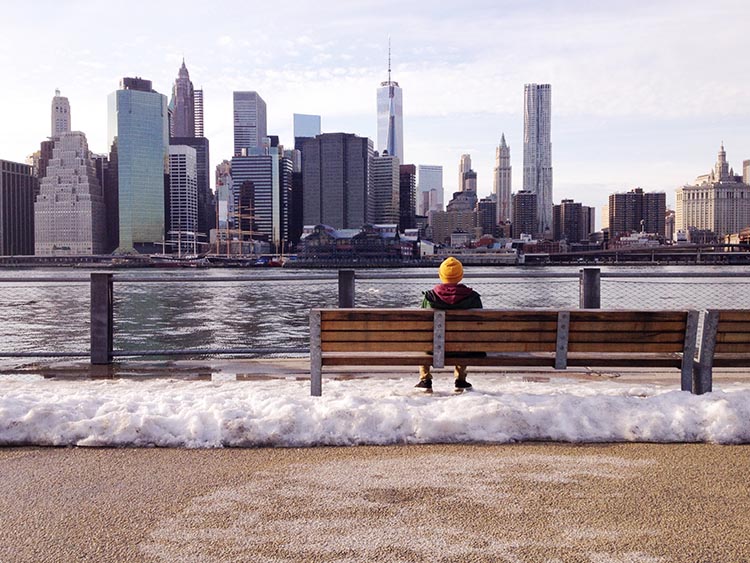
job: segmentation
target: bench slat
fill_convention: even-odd
[[[726,354],[724,353],[737,354],[750,352],[750,344],[746,343],[729,343],[717,342],[715,348],[715,354]]]
[[[372,342],[329,342],[323,341],[322,346],[322,352],[378,352],[427,352],[432,350],[432,340],[428,343],[418,342],[384,342],[380,341]]]
[[[554,352],[556,348],[555,340],[550,342],[446,342],[446,353],[464,352]]]
[[[623,322],[680,322],[684,323],[687,317],[687,311],[639,311],[617,310],[571,310],[570,315],[571,323],[585,321],[585,322],[602,321],[609,323],[610,327],[613,323]]]
[[[746,333],[750,332],[750,322],[721,321],[720,319],[718,329],[718,333]]]
[[[684,332],[686,324],[684,320],[672,321],[628,321],[618,322],[586,321],[574,320],[571,316],[571,331],[589,331],[594,332],[609,331],[615,328],[620,333],[633,332],[637,333],[646,331],[651,332]]]
[[[433,332],[395,331],[322,331],[322,338],[323,342],[376,342],[380,341],[385,342],[420,342],[427,343],[431,345],[433,341]]]
[[[603,353],[620,352],[645,353],[653,352],[656,353],[679,352],[683,351],[683,346],[681,342],[677,344],[671,343],[632,343],[628,342],[610,343],[583,343],[569,342],[569,352],[599,352]]]
[[[507,322],[524,321],[529,322],[538,321],[545,322],[556,321],[557,317],[557,311],[541,310],[503,310],[481,309],[472,309],[468,310],[446,310],[446,320],[449,324],[458,321],[477,321],[488,320],[494,322]]]
[[[354,330],[361,331],[376,331],[391,330],[414,331],[433,331],[433,321],[404,321],[406,320],[376,321],[369,320],[363,321],[353,321],[322,321],[322,331],[350,331]]]
[[[719,322],[723,324],[725,322],[743,322],[750,323],[750,311],[746,310],[718,310],[719,316]]]
[[[323,321],[360,321],[364,320],[377,321],[386,321],[403,319],[412,321],[417,320],[431,322],[433,317],[433,311],[428,309],[323,309],[321,317]]]
[[[459,331],[469,332],[478,331],[512,331],[517,332],[521,331],[525,332],[542,331],[556,331],[557,325],[557,320],[541,321],[514,321],[510,322],[500,321],[495,322],[489,321],[485,321],[457,320],[450,317],[447,321],[447,329],[452,332]]]
[[[446,343],[469,342],[556,342],[556,332],[456,332],[452,330],[446,332]]]
[[[684,325],[682,331],[678,332],[634,332],[636,333],[614,331],[584,332],[571,330],[569,334],[569,343],[596,343],[619,342],[625,341],[635,343],[684,343]]]
[[[727,332],[721,331],[721,325],[719,331],[717,335],[717,342],[722,343],[750,343],[750,332]]]

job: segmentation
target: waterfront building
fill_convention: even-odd
[[[216,224],[216,203],[210,187],[210,159],[209,140],[204,137],[171,137],[170,145],[191,147],[196,151],[198,212],[197,234],[199,243],[207,241],[209,232]]]
[[[103,194],[94,163],[91,158],[85,135],[80,132],[62,132],[55,138],[53,155],[47,166],[45,177],[41,180],[39,193],[34,205],[35,255],[46,256],[103,254],[106,248],[105,207]]]
[[[266,103],[256,91],[234,91],[233,96],[234,134],[234,156],[248,155],[251,149],[262,147],[263,139],[267,137]]]
[[[570,199],[563,199],[559,205],[553,206],[553,241],[560,241],[564,240],[570,243],[578,243],[588,240],[590,233],[593,232],[591,222],[594,214],[593,208],[585,206]]]
[[[431,211],[442,211],[444,204],[443,171],[442,166],[434,165],[417,165],[418,187],[418,194],[417,213],[421,216],[426,216]]]
[[[60,90],[56,89],[52,102],[51,111],[51,137],[56,137],[63,133],[67,133],[71,131],[71,115],[70,106],[68,98],[60,95]]]
[[[169,151],[169,222],[167,234],[167,240],[171,245],[171,249],[179,254],[196,253],[198,249],[198,218],[199,214],[198,199],[198,185],[197,152],[195,148],[185,145],[170,144]]]
[[[514,194],[512,200],[512,234],[514,238],[520,238],[522,234],[533,236],[536,232],[538,225],[537,200],[537,194],[527,190],[522,190]]]
[[[608,221],[610,237],[614,238],[636,232],[653,233],[664,237],[665,231],[666,193],[661,192],[645,193],[640,187],[627,192],[611,194],[609,198],[609,221]]]
[[[168,136],[167,97],[152,89],[151,81],[138,78],[126,78],[122,80],[120,89],[109,95],[109,119],[108,136],[111,148],[110,166],[117,170],[119,241],[116,253],[128,253],[136,251],[150,252],[157,251],[165,237],[165,175],[167,171],[169,141]]]
[[[415,165],[411,164],[404,164],[399,166],[399,228],[402,233],[408,229],[416,228],[416,178],[417,170]]]
[[[465,174],[471,170],[472,163],[471,162],[471,156],[468,154],[462,154],[460,158],[459,165],[458,191],[464,191]]]
[[[399,219],[400,163],[399,158],[387,153],[380,155],[375,151],[371,166],[370,186],[367,198],[367,222],[371,224],[384,223],[397,223]]]
[[[170,137],[195,137],[195,96],[193,84],[190,79],[188,70],[183,59],[182,64],[178,72],[178,77],[173,86],[171,105],[173,107],[172,112],[172,119],[170,131]]]
[[[34,255],[34,193],[37,188],[37,180],[30,165],[0,159],[0,256],[23,255]]]
[[[524,103],[523,190],[532,192],[537,195],[537,223],[536,232],[542,236],[550,236],[552,232],[553,183],[552,178],[551,149],[551,86],[547,84],[526,84],[524,88]]]
[[[735,175],[726,159],[726,153],[722,144],[713,170],[707,174],[699,176],[693,184],[681,187],[676,190],[675,224],[678,231],[688,232],[692,230],[713,232],[718,238],[737,233],[744,228],[750,225],[750,185],[743,181],[744,176]]]
[[[391,67],[390,46],[389,46],[388,69],[388,80],[383,82],[377,90],[377,151],[381,154],[387,153],[398,158],[400,162],[404,162],[403,123],[402,90],[397,82],[391,80]]]
[[[313,138],[322,133],[321,128],[321,117],[317,115],[301,114],[293,113],[293,129],[295,139],[300,138]]]
[[[307,225],[326,224],[338,229],[343,228],[361,228],[367,221],[368,193],[373,155],[373,142],[369,139],[346,133],[325,133],[312,138],[301,140],[303,195],[303,223]]]
[[[497,225],[502,225],[511,220],[511,211],[512,187],[511,183],[512,177],[512,168],[510,162],[510,147],[507,145],[504,132],[501,137],[500,145],[496,148],[496,155],[494,171],[494,180],[493,191],[496,197],[496,217],[495,221]]]
[[[396,265],[419,257],[418,243],[410,237],[401,237],[395,224],[375,225],[364,225],[358,229],[336,229],[327,225],[305,225],[298,247],[298,260],[319,266],[356,265]]]

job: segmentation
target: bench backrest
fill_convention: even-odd
[[[568,343],[568,352],[635,353],[682,353],[685,346],[688,317],[688,311],[571,310]]]
[[[750,353],[750,311],[746,310],[712,310],[707,317],[707,321],[711,315],[715,315],[717,323],[714,354],[737,354]]]
[[[445,353],[478,352],[555,352],[558,326],[558,312],[546,310],[504,310],[477,309],[473,310],[447,310],[445,320]]]
[[[321,351],[326,352],[430,352],[433,347],[433,310],[411,309],[374,309],[356,308],[354,309],[320,309]]]

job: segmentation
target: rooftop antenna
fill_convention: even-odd
[[[389,35],[388,42],[388,82],[390,86],[391,80],[391,39]]]

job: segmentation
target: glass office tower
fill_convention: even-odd
[[[164,238],[165,216],[165,175],[168,171],[168,156],[169,146],[167,97],[151,89],[151,81],[135,78],[123,78],[121,88],[109,95],[108,136],[117,163],[119,243],[116,253],[147,252],[155,251],[161,244]]]

